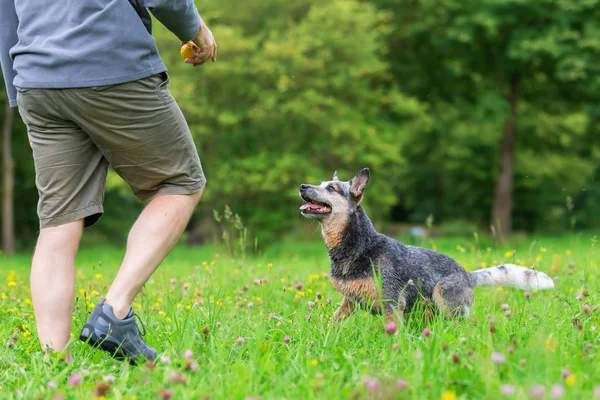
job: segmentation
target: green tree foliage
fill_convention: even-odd
[[[536,226],[546,230],[550,226],[563,228],[567,219],[566,196],[577,197],[582,188],[592,179],[599,160],[598,109],[600,82],[600,68],[596,61],[600,55],[600,2],[596,0],[577,1],[565,0],[492,0],[456,2],[449,0],[379,0],[380,9],[393,10],[395,30],[388,36],[391,49],[388,57],[395,76],[404,91],[426,103],[435,122],[434,127],[413,146],[404,147],[404,154],[410,166],[416,163],[423,169],[411,169],[402,192],[403,203],[418,221],[431,211],[439,218],[463,218],[489,224],[498,170],[498,160],[503,129],[509,116],[511,91],[514,85],[517,129],[514,196],[516,207],[514,211],[516,228],[529,230]]]
[[[306,0],[301,2],[270,2],[269,6],[244,13],[224,11],[239,7],[234,2],[202,4],[206,16],[218,15],[213,26],[221,51],[218,62],[191,72],[188,65],[182,64],[175,53],[162,52],[171,63],[172,88],[187,118],[198,145],[208,181],[204,206],[218,208],[219,202],[228,204],[256,227],[277,234],[298,220],[298,184],[305,182],[317,183],[329,179],[337,168],[342,178],[350,179],[359,168],[369,166],[378,174],[369,203],[381,218],[396,201],[390,182],[405,168],[401,154],[405,137],[418,135],[431,124],[421,104],[397,91],[391,83],[388,65],[383,59],[386,48],[384,38],[389,29],[387,14],[376,10],[373,6],[355,1],[339,0],[328,2]],[[160,49],[172,47],[173,38],[167,33],[158,33]]]
[[[170,88],[189,122],[209,183],[191,227],[213,219],[213,212],[229,205],[263,244],[290,230],[294,224],[308,225],[299,215],[298,184],[328,180],[336,169],[344,180],[366,165],[374,171],[365,205],[375,221],[396,220],[423,223],[432,215],[434,223],[470,222],[488,231],[498,172],[501,140],[511,107],[511,84],[517,83],[513,226],[520,231],[600,227],[600,65],[600,0],[499,0],[465,1],[437,0],[315,1],[258,0],[247,6],[231,0],[198,2],[198,8],[220,44],[218,61],[195,69],[181,61],[178,39],[155,21],[155,38],[171,75]],[[30,150],[23,124],[16,118],[13,148],[16,163],[16,224],[21,245],[33,243],[38,227],[35,213],[37,198]],[[109,174],[104,216],[93,230],[121,242],[141,207],[117,175]]]

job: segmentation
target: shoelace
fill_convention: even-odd
[[[138,327],[138,330],[142,336],[145,336],[146,332],[145,325],[141,318],[136,314],[134,312],[134,318],[138,318],[137,319],[142,327],[143,329],[143,334]]]

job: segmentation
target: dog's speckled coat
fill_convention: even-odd
[[[541,289],[554,287],[553,281],[546,274],[510,264],[468,272],[450,257],[432,250],[407,245],[377,232],[360,204],[364,190],[370,178],[370,171],[364,168],[352,180],[345,182],[339,181],[336,172],[332,181],[324,182],[318,186],[306,184],[300,185],[300,197],[307,202],[301,209],[304,217],[316,219],[321,225],[323,237],[328,251],[331,264],[331,279],[333,285],[345,298],[334,316],[338,320],[348,317],[357,305],[365,306],[378,313],[383,311],[388,319],[393,319],[394,315],[412,307],[420,296],[431,299],[439,309],[450,315],[467,315],[474,302],[473,288],[477,286],[511,286],[523,289]],[[379,294],[374,276],[374,271],[381,276],[381,297]]]

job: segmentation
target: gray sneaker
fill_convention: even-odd
[[[80,334],[80,339],[84,342],[108,352],[117,359],[121,360],[126,359],[133,365],[136,365],[141,356],[147,360],[154,361],[157,357],[157,351],[149,346],[142,338],[145,333],[145,328],[141,320],[140,320],[144,333],[142,334],[136,323],[135,318],[139,318],[131,308],[125,319],[120,319],[115,316],[112,306],[105,304],[105,300],[103,297],[97,304],[87,321]]]

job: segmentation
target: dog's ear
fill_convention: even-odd
[[[333,175],[333,179],[331,180],[339,180],[338,175],[338,174],[337,170],[336,170]]]
[[[363,192],[368,183],[370,176],[370,172],[369,168],[364,168],[356,174],[354,178],[350,182],[350,192],[355,198],[358,204],[362,198]]]

